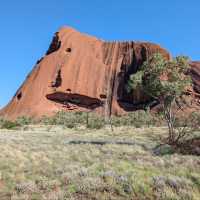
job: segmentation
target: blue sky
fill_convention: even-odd
[[[155,42],[166,48],[175,56],[181,54],[187,55],[194,60],[200,60],[200,0],[28,0],[2,0],[0,4],[0,25],[1,29],[0,34],[0,89],[1,93],[0,98],[0,107],[4,106],[11,98],[14,94],[32,68],[36,61],[44,54],[48,47],[54,32],[64,25],[68,25],[73,27],[80,31],[93,35],[106,40],[138,40]]]

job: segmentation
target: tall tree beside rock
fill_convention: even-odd
[[[131,90],[138,89],[143,90],[145,94],[157,101],[161,104],[163,109],[164,119],[166,120],[169,132],[168,142],[171,144],[175,142],[179,139],[180,135],[177,135],[175,129],[175,118],[176,114],[173,109],[174,105],[178,104],[179,100],[186,91],[187,89],[191,87],[192,82],[188,72],[189,66],[188,58],[184,56],[179,56],[171,60],[167,60],[160,54],[155,54],[142,64],[141,70],[131,76],[128,85],[128,89]]]

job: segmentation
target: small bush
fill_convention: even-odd
[[[4,120],[1,125],[1,128],[4,129],[16,129],[20,127],[20,124],[19,124],[15,121]]]
[[[34,122],[33,118],[24,116],[17,118],[16,123],[20,124],[22,126],[27,125],[34,124]]]
[[[16,129],[23,126],[28,125],[35,123],[32,118],[23,116],[24,117],[20,117],[18,118],[14,121],[7,120],[2,118],[0,118],[0,128],[3,129]]]
[[[45,116],[41,116],[43,117],[41,118],[37,121],[39,124],[48,125],[55,125],[55,122],[53,117],[48,117],[44,115]]]
[[[48,125],[61,125],[65,127],[72,128],[82,125],[86,126],[87,128],[94,129],[98,129],[103,128],[105,124],[104,117],[98,115],[94,113],[80,112],[66,112],[62,111],[57,113],[52,117],[43,117],[40,122],[43,124]],[[134,126],[138,128],[140,127],[147,126],[157,126],[163,124],[159,122],[160,118],[158,117],[153,116],[150,112],[146,112],[142,110],[139,111],[136,111],[120,117],[113,116],[111,117],[111,121],[112,125],[117,127],[122,126]]]
[[[165,155],[169,155],[174,153],[175,151],[172,146],[171,146],[167,144],[162,144],[164,145],[160,145],[156,147],[155,148],[153,151],[155,155],[161,155],[161,156]]]
[[[135,111],[123,116],[119,117],[112,117],[112,124],[115,126],[135,126],[137,128],[144,126],[154,126],[158,124],[158,118],[156,118],[149,112],[144,111],[142,110],[138,110],[140,111]]]
[[[191,113],[188,115],[182,112],[182,113],[177,114],[174,118],[174,122],[173,123],[174,127],[173,138],[173,142],[167,142],[171,145],[173,145],[179,148],[179,147],[184,146],[184,148],[191,148],[191,143],[188,141],[191,141],[195,139],[195,138],[198,139],[198,133],[200,129],[200,117],[199,113],[195,112]]]
[[[96,114],[91,113],[88,117],[88,121],[87,128],[94,129],[100,129],[104,127],[105,123],[103,118],[99,116],[94,115]]]
[[[93,128],[98,129],[102,127],[103,127],[103,120],[102,118],[97,116],[93,113],[79,112],[66,112],[62,111],[57,113],[52,117],[44,117],[41,119],[41,123],[47,125],[61,125],[65,127],[72,128],[74,128],[81,125],[85,125],[88,128]]]
[[[5,120],[2,118],[0,118],[0,127],[1,127]]]

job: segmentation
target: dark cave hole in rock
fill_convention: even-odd
[[[20,92],[17,96],[17,100],[20,100],[22,97],[22,92]]]
[[[66,105],[69,103],[76,105],[80,107],[86,108],[91,110],[96,108],[99,107],[103,106],[103,102],[100,99],[91,97],[84,95],[74,93],[56,92],[51,94],[46,95],[46,98],[50,100],[61,104]]]
[[[71,89],[66,89],[67,93],[71,93]]]
[[[61,70],[58,70],[57,75],[55,81],[53,81],[51,85],[52,87],[56,87],[56,88],[60,86],[61,86],[62,83]]]
[[[127,54],[124,55],[124,61],[123,61],[121,66],[121,70],[117,75],[117,77],[119,84],[117,91],[118,102],[119,106],[125,110],[126,111],[134,111],[138,109],[144,109],[147,105],[150,107],[156,105],[156,103],[152,103],[152,99],[150,99],[145,95],[143,91],[133,91],[129,92],[127,91],[127,87],[128,81],[131,75],[137,73],[141,66],[142,66],[143,62],[147,60],[148,53],[145,47],[143,45],[142,47],[134,49],[132,49],[133,53],[133,56],[131,60],[132,60],[130,64],[127,64],[126,60],[128,60],[126,57]]]
[[[73,50],[71,48],[67,48],[66,51],[67,52],[69,53]]]
[[[98,96],[102,99],[106,99],[108,97],[104,94],[100,94],[100,96]]]

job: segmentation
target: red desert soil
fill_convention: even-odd
[[[73,111],[93,110],[101,114],[114,114],[119,115],[127,112],[133,110],[131,102],[139,103],[145,101],[145,97],[139,92],[132,94],[127,94],[125,86],[130,75],[138,70],[142,63],[150,56],[154,53],[159,52],[169,59],[170,55],[166,50],[155,44],[144,42],[136,42],[132,41],[124,42],[107,42],[81,33],[69,27],[63,27],[55,34],[48,50],[44,57],[37,61],[35,66],[15,95],[8,105],[0,111],[0,114],[11,119],[14,119],[20,116],[31,116],[40,117],[43,115],[51,115],[60,110]],[[195,83],[195,91],[200,92],[200,63],[194,61],[192,64],[193,69],[192,73]]]

